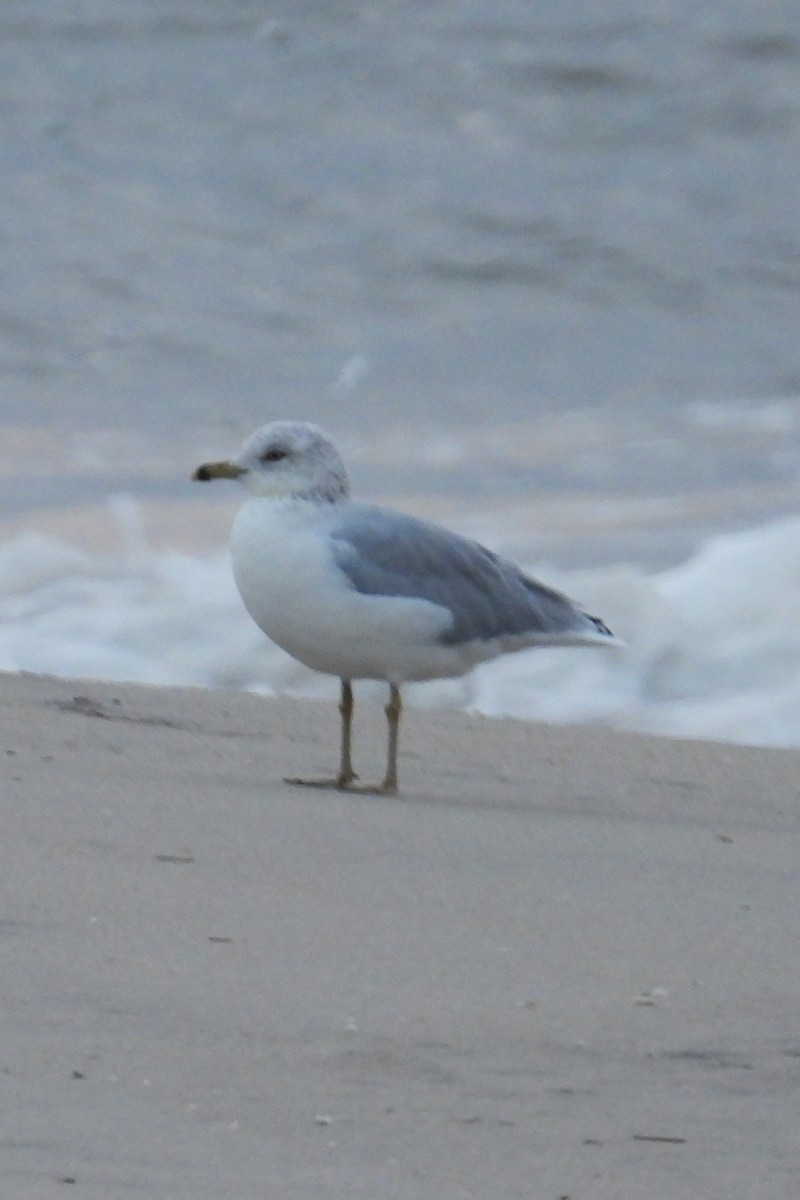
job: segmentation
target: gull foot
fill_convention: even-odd
[[[353,781],[358,777],[354,775],[341,775],[331,778],[309,779],[297,777],[285,777],[284,782],[291,785],[324,789],[349,790],[353,789]]]
[[[396,794],[398,785],[385,781],[379,785],[361,785],[354,782],[357,776],[350,777],[341,777],[314,779],[307,779],[296,777],[285,777],[284,782],[293,786],[297,786],[344,791],[366,794]]]

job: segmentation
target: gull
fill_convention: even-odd
[[[525,575],[518,567],[489,550],[438,525],[393,510],[352,500],[345,465],[331,437],[315,424],[277,420],[256,430],[232,460],[202,463],[193,473],[193,480],[237,479],[250,493],[234,519],[231,535],[232,568],[238,589],[250,616],[270,639],[307,667],[339,677],[341,727],[339,772],[331,779],[286,779],[296,785],[388,793],[398,791],[397,755],[402,683],[465,675],[478,663],[538,645],[619,644],[605,624],[560,593]],[[379,680],[389,684],[387,765],[383,781],[376,787],[359,787],[352,763],[353,679]]]

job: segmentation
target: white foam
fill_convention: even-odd
[[[554,649],[529,651],[485,665],[464,679],[409,687],[406,695],[413,704],[465,707],[491,714],[565,722],[587,722],[667,734],[775,745],[800,745],[800,517],[710,540],[683,566],[651,576],[629,565],[561,574],[530,563],[536,576],[565,590],[604,619],[628,643],[628,650]],[[333,696],[336,682],[310,673],[267,642],[245,613],[232,580],[227,550],[204,558],[150,549],[144,539],[133,502],[116,500],[113,509],[120,528],[120,548],[114,555],[92,554],[73,545],[29,533],[0,545],[0,669],[81,677]]]

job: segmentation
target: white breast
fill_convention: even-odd
[[[421,599],[361,595],[353,589],[333,559],[326,534],[337,513],[310,502],[254,498],[244,503],[235,520],[231,538],[234,577],[248,612],[267,635],[290,654],[313,669],[347,678],[374,678],[397,682],[462,674],[476,661],[453,648],[439,645],[438,636],[449,624],[449,612],[440,606]]]

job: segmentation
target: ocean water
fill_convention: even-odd
[[[0,12],[0,274],[3,284],[0,312],[0,667],[69,675],[334,695],[335,683],[309,674],[269,645],[249,622],[233,589],[225,546],[235,491],[189,484],[196,462],[229,453],[256,424],[285,415],[321,421],[338,437],[359,494],[441,520],[507,554],[598,611],[629,645],[626,655],[556,649],[511,656],[458,681],[409,688],[411,702],[768,744],[800,745],[798,574],[800,567],[800,11],[793,2],[665,0],[658,4],[465,0],[269,4],[210,0],[7,0]]]
[[[576,571],[557,570],[547,564],[529,564],[539,577],[581,599],[591,611],[600,612],[627,643],[626,649],[535,649],[484,665],[463,679],[406,687],[407,700],[415,704],[465,708],[489,714],[569,722],[587,722],[666,734],[785,746],[800,744],[800,517],[790,517],[752,529],[709,539],[695,555],[679,566],[655,572],[628,564]],[[234,585],[226,550],[203,556],[148,547],[135,500],[119,498],[112,506],[119,526],[120,548],[111,554],[96,553],[31,532],[0,545],[0,669],[163,684],[176,684],[335,697],[336,681],[311,673],[265,640],[244,611]],[[364,684],[374,697],[378,685]]]

